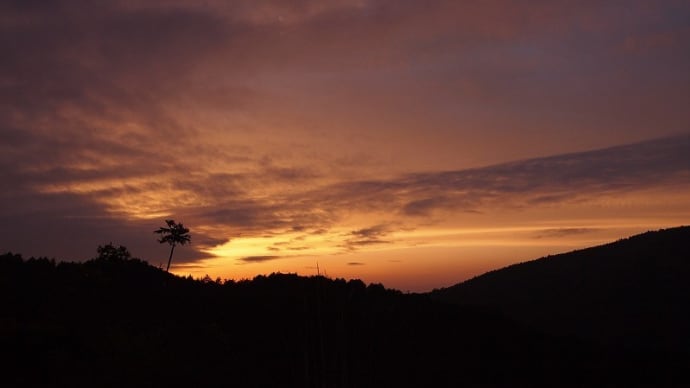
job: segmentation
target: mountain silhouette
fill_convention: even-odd
[[[176,276],[130,256],[125,247],[99,247],[99,252],[113,253],[82,263],[60,262],[44,258],[28,258],[9,253],[0,256],[0,355],[3,386],[136,387],[166,386],[243,387],[372,387],[603,386],[674,386],[687,381],[687,335],[680,330],[686,325],[687,289],[687,227],[642,235],[598,248],[557,256],[496,271],[457,286],[429,294],[407,294],[357,280],[331,279],[321,276],[304,277],[291,274],[274,274],[236,282]],[[612,325],[623,317],[633,320],[615,330]],[[591,322],[583,328],[566,321],[574,316],[580,322]],[[647,284],[640,288],[637,277],[645,275]],[[619,344],[637,335],[643,340]],[[663,327],[666,331],[639,332]]]
[[[454,286],[432,292],[433,298],[455,304],[479,306],[502,314],[528,326],[550,334],[576,337],[622,348],[679,351],[688,351],[690,347],[690,259],[690,227],[685,226],[645,233],[604,245],[546,257],[536,260],[513,265],[490,272]]]

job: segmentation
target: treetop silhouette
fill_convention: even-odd
[[[131,255],[127,248],[121,245],[117,247],[112,244],[112,241],[111,243],[98,247],[97,250],[98,255],[96,259],[98,260],[113,261],[124,261],[130,259]]]
[[[169,220],[165,220],[167,227],[161,227],[157,230],[153,232],[162,236],[157,241],[162,244],[167,243],[171,245],[170,253],[166,271],[169,271],[174,250],[177,244],[184,245],[191,242],[191,236],[188,228],[184,227],[182,223],[177,223],[171,219]]]

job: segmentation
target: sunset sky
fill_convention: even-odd
[[[239,279],[279,271],[313,275],[318,270],[332,277],[358,278],[407,291],[424,291],[448,285],[508,264],[607,242],[639,232],[690,223],[690,1],[470,1],[444,0],[140,1],[1,1],[0,7],[0,251],[81,261],[95,256],[97,246],[111,242],[128,247],[132,254],[157,266],[166,263],[169,247],[158,244],[153,233],[169,217],[192,229],[192,245],[176,249],[172,271],[178,274]]]

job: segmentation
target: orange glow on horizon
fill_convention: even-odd
[[[423,290],[448,285],[510,263],[607,242],[643,231],[690,223],[690,145],[689,30],[679,13],[688,14],[690,7],[675,2],[529,4],[484,2],[411,2],[313,1],[260,3],[242,0],[230,2],[155,2],[112,1],[57,7],[5,7],[0,23],[7,36],[22,36],[22,40],[7,39],[0,85],[0,173],[7,185],[0,193],[1,248],[28,255],[88,261],[98,245],[110,241],[127,246],[137,258],[167,260],[167,250],[150,233],[167,218],[191,228],[192,244],[175,251],[172,267],[177,274],[238,279],[277,271],[315,274],[316,261],[330,276],[357,277],[406,290]]]

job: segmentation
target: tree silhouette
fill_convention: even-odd
[[[97,247],[97,251],[98,255],[97,260],[114,261],[123,261],[127,260],[131,258],[131,254],[126,247],[122,246],[115,247],[112,243]]]
[[[184,227],[182,223],[177,223],[173,220],[166,220],[167,227],[162,227],[153,232],[163,236],[157,240],[160,243],[167,243],[171,245],[171,249],[167,266],[166,271],[169,271],[174,250],[177,244],[184,245],[191,242],[191,236],[189,233],[189,229]]]

